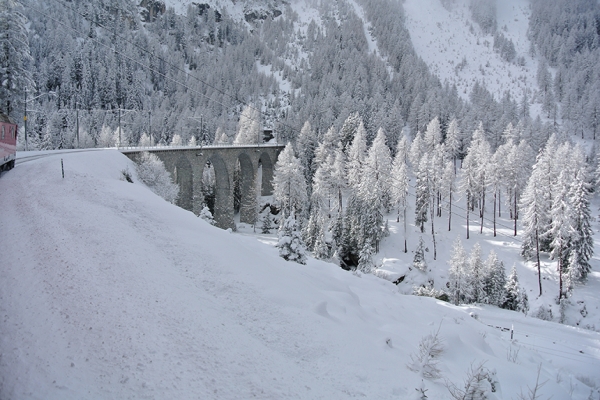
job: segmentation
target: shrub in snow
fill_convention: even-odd
[[[549,307],[545,305],[541,305],[532,315],[536,318],[548,321],[552,321],[553,320],[553,316],[552,309]]]
[[[437,290],[432,287],[421,286],[413,288],[413,295],[426,297],[430,297],[445,301],[449,301],[448,295],[442,290]]]
[[[215,224],[214,219],[212,214],[207,206],[204,206],[200,212],[199,217],[206,221],[210,224],[213,225]]]
[[[279,232],[279,239],[276,247],[279,247],[279,255],[287,261],[293,261],[302,264],[306,264],[306,258],[304,246],[299,232],[296,226],[296,222],[293,212],[285,221]]]
[[[495,372],[490,371],[484,367],[484,362],[476,366],[472,365],[468,371],[463,387],[459,387],[450,382],[446,382],[446,386],[453,399],[460,400],[481,400],[490,399],[489,394],[496,391],[497,381],[495,376]]]
[[[139,179],[143,182],[156,194],[162,197],[173,204],[177,200],[179,193],[179,185],[173,182],[169,173],[166,169],[163,162],[155,155],[148,152],[142,152],[137,163],[136,170]]]
[[[444,349],[443,341],[439,335],[439,330],[435,333],[430,334],[422,338],[419,344],[419,350],[417,354],[411,354],[411,362],[407,366],[411,371],[420,373],[423,378],[433,380],[441,377],[441,372],[438,366],[439,362],[439,356],[443,353]]]

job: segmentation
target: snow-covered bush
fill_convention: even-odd
[[[206,221],[210,224],[215,226],[215,222],[212,214],[207,206],[204,206],[200,212],[199,217]]]
[[[143,182],[155,193],[171,203],[175,203],[179,194],[179,185],[173,182],[169,173],[166,169],[163,162],[155,155],[148,152],[142,152],[140,156],[136,167],[136,171],[139,179]]]
[[[533,317],[544,320],[548,321],[552,321],[553,320],[553,316],[552,309],[549,307],[543,304],[532,314]]]
[[[472,365],[468,371],[463,387],[459,387],[450,382],[446,382],[446,386],[453,399],[460,400],[482,400],[489,399],[489,394],[496,391],[497,379],[496,381],[495,373],[484,367],[484,363],[481,363],[476,366]]]
[[[417,296],[430,297],[445,301],[449,301],[448,295],[442,290],[437,290],[430,286],[419,286],[413,288],[413,295]]]
[[[427,272],[427,264],[425,260],[424,249],[424,242],[422,237],[419,238],[419,243],[416,251],[415,252],[413,262],[413,267],[423,272]]]
[[[443,341],[439,335],[439,328],[438,331],[430,334],[422,338],[419,344],[419,350],[417,354],[411,354],[411,362],[407,366],[411,371],[420,373],[423,378],[433,380],[441,377],[441,372],[438,366],[440,356],[443,352],[445,347]]]

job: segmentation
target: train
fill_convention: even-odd
[[[16,153],[16,146],[18,127],[7,115],[0,113],[0,171],[4,171],[12,169],[15,165]]]

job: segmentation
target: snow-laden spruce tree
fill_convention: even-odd
[[[425,259],[424,242],[422,236],[420,236],[419,239],[419,243],[415,252],[413,259],[413,267],[423,272],[427,272],[427,264]]]
[[[481,247],[479,243],[476,243],[472,248],[468,262],[467,284],[469,285],[469,297],[466,299],[468,303],[477,303],[482,302],[485,297],[484,286],[484,279],[485,275],[484,266],[481,254]]]
[[[407,217],[406,212],[407,208],[408,186],[409,182],[408,173],[408,168],[406,163],[407,155],[407,146],[406,137],[402,136],[398,143],[396,155],[392,163],[390,195],[391,205],[397,209],[397,217],[396,222],[400,222],[401,216],[403,221],[404,243],[405,252],[407,252]]]
[[[315,156],[315,151],[317,147],[317,143],[316,136],[309,121],[306,121],[304,124],[296,141],[296,149],[300,162],[304,169],[305,178],[307,182],[311,182],[314,171],[312,164]]]
[[[365,162],[364,173],[372,176],[374,185],[369,189],[376,193],[372,195],[379,197],[382,206],[381,212],[389,212],[390,208],[390,187],[392,183],[390,179],[392,165],[392,161],[389,149],[385,141],[386,137],[384,130],[380,128],[368,152]]]
[[[275,166],[273,178],[273,197],[280,205],[283,212],[283,218],[286,218],[292,214],[300,215],[301,212],[305,210],[307,199],[306,183],[303,172],[303,168],[295,154],[291,144],[289,142],[279,156]]]
[[[492,249],[484,265],[484,283],[483,285],[485,297],[482,301],[487,304],[498,306],[501,306],[504,299],[506,280],[506,274],[503,262],[499,260],[495,252]]]
[[[543,152],[541,152],[531,174],[521,199],[520,206],[522,213],[522,238],[521,255],[527,259],[532,259],[534,255],[538,271],[538,275],[539,295],[542,296],[542,285],[540,255],[540,238],[543,233],[548,231],[550,227],[550,200],[547,195],[548,189],[543,186],[544,174],[547,172],[543,165],[545,158]]]
[[[166,169],[163,162],[154,154],[147,152],[142,152],[138,160],[136,167],[138,178],[143,182],[155,193],[171,203],[175,203],[179,194],[179,185],[173,182],[170,174]]]
[[[238,131],[233,144],[255,144],[260,143],[262,139],[261,124],[261,113],[259,109],[252,104],[245,106],[240,116],[240,119],[238,125]]]
[[[569,193],[571,207],[573,230],[574,230],[570,245],[569,267],[569,276],[573,283],[585,281],[591,269],[590,260],[593,254],[594,249],[593,231],[591,227],[591,214],[589,201],[590,191],[589,186],[586,180],[584,170],[576,174]]]
[[[431,189],[430,184],[430,170],[429,155],[428,153],[424,153],[419,164],[418,168],[415,172],[416,177],[415,192],[415,226],[420,227],[421,234],[425,232],[425,224],[428,220],[428,214],[429,210]]]
[[[501,307],[505,309],[516,311],[521,311],[526,313],[529,308],[527,296],[523,288],[519,285],[518,274],[517,276],[516,266],[513,266],[510,274],[507,280],[505,287],[504,299],[503,299]]]
[[[451,301],[456,305],[460,304],[466,298],[470,297],[467,275],[468,264],[466,252],[459,237],[458,236],[454,243],[450,261],[449,278],[449,296]]]
[[[267,212],[261,219],[261,224],[262,222],[261,229],[261,233],[264,234],[270,234],[272,229],[274,229],[273,223],[270,212]]]
[[[362,121],[357,129],[356,133],[348,151],[347,167],[346,168],[348,172],[348,184],[351,190],[356,193],[358,191],[358,187],[361,181],[361,176],[363,169],[363,165],[365,161],[367,153],[366,134],[365,128]]]
[[[360,271],[364,273],[372,273],[375,267],[375,265],[372,259],[373,250],[373,246],[369,242],[365,242],[362,248],[359,253],[359,260],[357,268]]]
[[[277,247],[279,248],[279,255],[287,261],[293,261],[302,264],[306,264],[306,256],[303,242],[299,231],[297,228],[296,220],[293,213],[288,217],[287,217],[279,231]]]
[[[456,118],[451,120],[447,130],[446,138],[444,143],[446,152],[447,159],[452,160],[455,174],[456,172],[456,161],[461,155],[462,146],[460,129],[457,122]]]
[[[140,139],[138,145],[138,146],[143,147],[149,147],[152,145],[151,140],[148,134],[144,133],[140,136]]]

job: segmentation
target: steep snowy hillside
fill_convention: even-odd
[[[497,30],[514,43],[516,54],[514,62],[506,62],[494,48],[494,35],[484,33],[479,25],[472,20],[469,8],[469,0],[406,0],[404,6],[407,16],[406,24],[416,51],[428,65],[432,72],[444,82],[456,85],[461,96],[467,99],[476,81],[482,84],[500,100],[506,91],[510,91],[512,96],[520,101],[525,91],[530,91],[537,87],[536,81],[537,61],[529,55],[530,43],[527,37],[529,14],[528,0],[510,0],[497,2]]]
[[[0,398],[69,399],[93,398],[270,399],[301,398],[420,398],[420,392],[434,399],[451,399],[447,386],[462,389],[468,371],[483,363],[478,386],[492,399],[513,399],[535,385],[538,367],[542,398],[579,399],[597,398],[600,385],[600,335],[493,308],[481,309],[458,307],[431,299],[400,295],[395,285],[371,275],[351,274],[334,265],[310,259],[306,266],[283,261],[276,249],[250,238],[213,228],[199,218],[158,198],[143,185],[122,180],[122,169],[135,170],[129,159],[113,150],[44,154],[21,160],[15,169],[0,176],[0,230],[20,238],[4,245],[0,257]],[[433,360],[418,349],[429,334],[437,337]],[[61,158],[65,167],[64,180],[60,174]],[[514,338],[506,329],[514,325]]]

